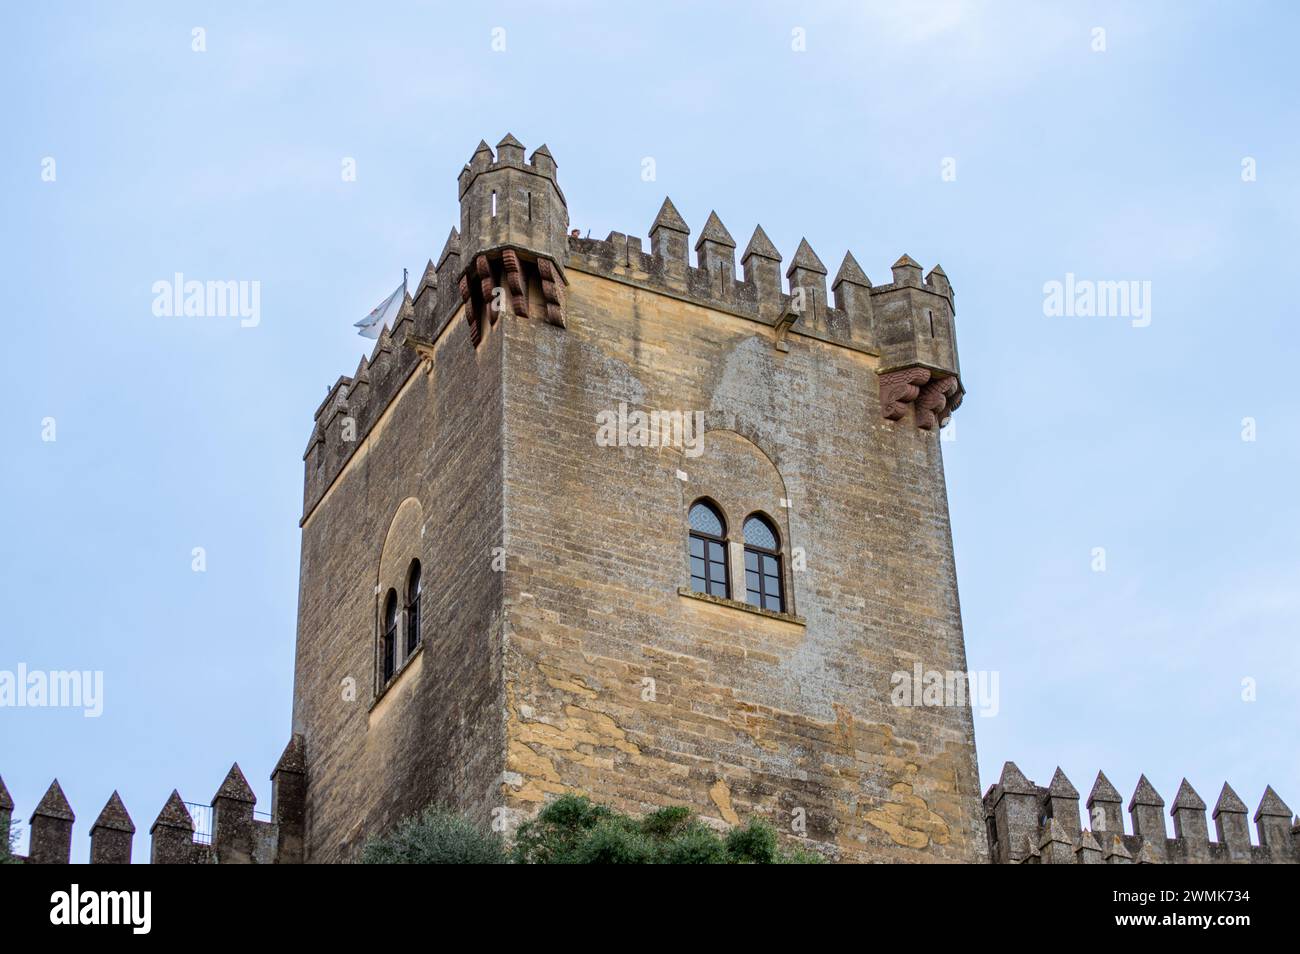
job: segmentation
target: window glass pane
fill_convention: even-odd
[[[406,651],[408,655],[414,651],[420,640],[420,600],[418,591],[409,609]]]
[[[714,541],[707,541],[707,551],[710,560],[716,562],[725,562],[725,550],[722,544]]]
[[[746,571],[746,587],[752,590],[757,590],[760,586],[760,576],[757,572],[751,571]]]
[[[747,590],[746,600],[749,604],[760,607],[762,606],[762,597],[760,593],[754,590]]]
[[[759,568],[759,555],[751,550],[745,549],[745,566],[747,570],[753,570],[757,571]]]
[[[707,592],[707,585],[704,577],[692,576],[691,583],[692,590],[696,592]]]
[[[778,596],[769,595],[765,597],[766,604],[764,608],[774,611],[781,612],[781,602]]]
[[[754,514],[746,520],[744,526],[744,539],[747,544],[771,550],[777,550],[777,541],[774,531],[764,519]]]
[[[725,583],[718,581],[710,582],[710,587],[709,591],[711,595],[725,598],[727,594],[726,595]]]
[[[704,557],[705,547],[704,541],[700,538],[692,535],[690,538],[690,555],[696,557]]]
[[[689,513],[689,524],[691,528],[700,532],[720,537],[724,535],[723,526],[720,514],[708,504],[702,501],[692,506]]]
[[[762,559],[763,573],[766,575],[778,575],[778,564],[776,558],[765,554]]]
[[[690,566],[691,574],[697,576],[704,576],[705,572],[705,562],[702,558],[696,557],[690,557]]]

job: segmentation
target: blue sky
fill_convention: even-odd
[[[0,668],[103,670],[103,717],[56,709],[0,709],[0,769],[23,821],[56,775],[78,815],[73,858],[87,857],[89,825],[115,787],[136,820],[136,859],[148,858],[147,830],[173,787],[189,802],[208,802],[235,759],[269,811],[269,773],[289,734],[303,452],[317,403],[369,345],[350,328],[411,269],[413,283],[457,219],[455,176],[481,137],[550,144],[576,228],[644,235],[666,193],[697,232],[713,208],[743,245],[758,220],[788,260],[804,235],[833,272],[847,247],[877,283],[901,253],[945,268],[957,292],[957,330],[967,397],[944,449],[970,667],[1000,673],[1000,713],[975,720],[984,788],[1009,758],[1042,784],[1059,763],[1085,795],[1100,767],[1128,799],[1142,771],[1170,803],[1184,774],[1211,805],[1226,778],[1254,811],[1266,782],[1300,809],[1297,500],[1300,439],[1293,370],[1300,358],[1293,289],[1300,210],[1294,7],[1284,4],[943,4],[911,5],[394,5],[46,4],[0,14],[0,257],[9,307],[0,499]],[[154,316],[152,285],[179,272],[196,279],[260,281],[260,323]],[[1151,282],[1151,322],[1044,315],[1044,284],[1070,273],[1085,280]],[[206,549],[207,572],[192,572],[193,548]],[[356,159],[356,182],[341,180],[343,158]],[[654,157],[657,181],[642,181],[643,158]],[[193,51],[192,28],[205,29],[206,52]]]

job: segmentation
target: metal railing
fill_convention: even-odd
[[[211,845],[213,836],[214,820],[213,806],[196,803],[184,802],[194,822],[194,841],[199,844]],[[255,820],[270,823],[273,819],[272,813],[254,810],[253,815]]]
[[[194,841],[199,844],[210,845],[212,841],[213,819],[213,811],[212,806],[195,803],[185,802],[185,806],[189,812],[194,822]]]

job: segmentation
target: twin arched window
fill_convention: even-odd
[[[692,505],[688,514],[691,587],[693,591],[724,598],[731,598],[727,532],[725,520],[719,508],[710,501],[701,499]],[[743,527],[743,554],[747,603],[774,612],[786,612],[780,542],[775,526],[763,514],[753,513],[745,521]]]
[[[419,646],[421,639],[421,565],[417,558],[411,562],[406,578],[403,625],[399,634],[399,598],[395,588],[390,588],[385,596],[381,621],[380,647],[382,676],[381,688],[391,681],[399,665],[398,655],[400,634],[404,633],[401,662],[405,663]]]

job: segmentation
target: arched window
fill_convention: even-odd
[[[763,515],[753,514],[746,519],[743,528],[745,547],[746,599],[751,605],[778,612],[784,612],[784,603],[779,540],[774,526]]]
[[[692,590],[725,598],[730,597],[727,565],[725,524],[719,510],[708,502],[701,500],[691,506],[688,519],[690,527],[689,540]]]
[[[407,597],[406,612],[407,616],[406,635],[406,655],[409,656],[419,644],[421,639],[420,620],[421,566],[419,560],[413,560],[410,567],[407,584]]]
[[[397,593],[394,589],[390,589],[386,597],[383,618],[382,652],[383,656],[383,680],[385,684],[392,678],[395,670],[395,657],[397,633],[398,607]]]

